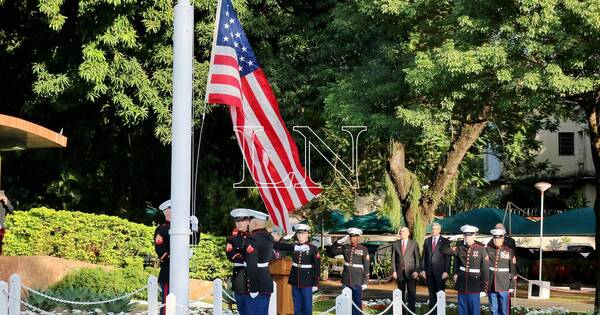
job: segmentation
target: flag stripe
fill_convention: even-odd
[[[241,99],[238,97],[230,96],[232,95],[221,94],[211,93],[213,94],[209,94],[208,101],[209,103],[218,104],[228,104],[234,106],[241,107],[242,105]]]
[[[225,75],[215,74],[213,75],[212,75],[210,83],[213,84],[225,84],[230,85],[237,88],[239,91],[240,87],[240,82],[239,78],[238,78],[233,77]]]
[[[225,65],[233,67],[236,70],[239,66],[236,57],[225,55],[216,55],[214,59],[214,64],[221,65]]]
[[[239,79],[239,72],[237,68],[238,67],[233,67],[225,65],[213,65],[212,67],[211,76],[216,75],[227,75]]]

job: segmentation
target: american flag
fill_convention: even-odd
[[[215,35],[217,39],[213,41],[212,53],[206,94],[208,103],[230,105],[229,109],[237,139],[247,165],[273,222],[287,232],[291,231],[288,212],[303,206],[321,192],[320,187],[311,180],[300,162],[297,147],[285,125],[279,111],[279,105],[262,69],[259,64],[238,19],[231,0],[222,0],[217,14]]]

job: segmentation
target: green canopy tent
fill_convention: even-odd
[[[595,235],[595,216],[593,208],[581,208],[567,211],[544,218],[543,232],[544,236],[556,236],[569,235],[573,236],[582,235]],[[540,231],[540,222],[535,222],[526,228],[524,234],[539,235]]]
[[[455,215],[436,221],[442,226],[442,234],[461,234],[460,227],[466,224],[472,225],[478,227],[483,234],[488,234],[490,230],[494,228],[497,223],[503,222],[508,232],[512,235],[519,235],[530,234],[526,231],[536,223],[515,213],[507,213],[503,210],[495,208],[479,208],[468,211],[462,212]],[[427,228],[427,233],[431,233],[431,224]]]
[[[356,227],[362,229],[364,234],[395,234],[396,232],[392,227],[388,219],[384,217],[381,217],[375,212],[364,215],[356,215],[347,219],[340,213],[336,211],[332,211],[330,215],[335,223],[333,227],[326,229],[328,233],[339,234],[346,233],[347,228]]]

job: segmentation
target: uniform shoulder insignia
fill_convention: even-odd
[[[246,250],[247,253],[250,254],[251,254],[255,251],[253,246],[251,245],[249,245]]]
[[[161,245],[165,242],[164,241],[163,237],[159,234],[158,233],[155,237],[155,244],[157,245]]]
[[[227,243],[226,251],[229,252],[231,252],[233,249],[233,247],[231,243]]]

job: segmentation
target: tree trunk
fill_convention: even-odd
[[[481,116],[474,119],[470,117],[464,122],[445,157],[438,166],[438,170],[431,186],[431,192],[426,196],[421,198],[418,209],[427,223],[432,221],[434,213],[443,197],[449,185],[457,175],[460,164],[469,150],[481,134],[487,122],[487,117],[492,107],[486,106]],[[388,171],[395,186],[396,192],[402,203],[402,207],[405,221],[408,228],[414,232],[416,224],[409,199],[410,184],[412,184],[409,177],[411,175],[410,171],[406,169],[405,162],[405,148],[403,144],[394,142],[392,145],[390,157],[388,161]]]
[[[484,129],[487,122],[486,118],[490,110],[489,106],[484,107],[484,117],[479,117],[472,121],[470,116],[462,126],[457,136],[450,147],[450,151],[446,154],[445,158],[439,166],[431,188],[431,192],[427,197],[422,199],[420,207],[426,220],[430,223],[433,218],[434,213],[445,194],[448,187],[457,175],[460,164],[463,160],[465,155],[479,137]]]
[[[600,93],[593,95],[588,99],[583,99],[580,103],[580,105],[583,109],[585,111],[589,129],[592,158],[594,164],[595,170],[596,197],[594,202],[595,224],[595,235],[596,253],[598,253],[598,246],[600,242],[600,181],[598,176],[600,169],[600,136],[598,110],[598,105],[600,105]],[[595,294],[594,313],[600,313],[600,255],[596,255],[595,265],[596,289]]]

